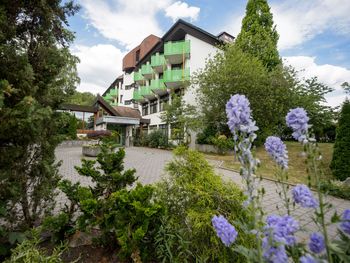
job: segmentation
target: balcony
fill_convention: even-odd
[[[164,69],[166,69],[166,61],[164,55],[162,54],[157,53],[157,54],[152,56],[151,59],[151,65],[154,70],[155,71],[159,73],[163,72]]]
[[[188,68],[184,68],[186,69],[178,69],[168,70],[164,71],[164,77],[163,75],[165,85],[169,88],[175,88],[179,87],[184,84],[185,81],[189,81],[190,79],[190,69]]]
[[[118,89],[111,89],[109,92],[110,95],[113,96],[113,97],[118,95]]]
[[[110,101],[113,99],[112,96],[112,94],[111,96],[108,92],[103,98],[105,99],[103,100]]]
[[[150,63],[148,61],[147,64],[142,65],[141,70],[141,74],[145,77],[143,78],[150,79],[153,77],[154,73],[154,72],[152,68]]]
[[[164,80],[162,79],[154,79],[152,80],[151,81],[151,86],[150,84],[151,89],[154,93],[159,95],[163,95],[167,92],[167,88],[164,83]]]
[[[151,99],[155,98],[155,95],[152,90],[151,86],[145,86],[141,87],[141,96],[142,96],[147,99]]]
[[[140,70],[136,72],[134,72],[134,81],[139,84],[143,84],[145,79],[144,78],[142,74],[141,75],[141,70]]]
[[[171,42],[171,41],[164,44],[164,55],[165,59],[167,59],[170,64],[179,64],[184,63],[185,58],[189,58],[190,54],[190,41],[188,40],[185,40],[181,41]]]
[[[137,102],[141,102],[145,101],[145,99],[142,95],[141,93],[141,89],[139,88],[138,90],[134,90],[133,95],[133,100]]]

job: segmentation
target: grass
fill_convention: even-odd
[[[307,183],[307,169],[305,159],[302,154],[303,148],[299,143],[295,142],[286,142],[288,153],[289,158],[288,181],[291,183]],[[254,152],[256,156],[261,162],[261,164],[257,171],[257,175],[264,177],[275,179],[274,174],[276,168],[275,164],[266,152],[263,146],[261,146],[256,148]],[[333,149],[333,143],[320,143],[319,147],[322,154],[322,166],[325,179],[331,179],[332,177],[331,171],[329,167],[332,157]],[[206,158],[214,160],[223,161],[223,167],[239,171],[240,165],[238,161],[234,162],[234,157],[231,155],[224,155],[206,154]]]

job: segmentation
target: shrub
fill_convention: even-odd
[[[217,130],[212,126],[206,126],[202,131],[197,134],[196,143],[199,144],[212,144],[212,139],[216,136]]]
[[[212,143],[218,148],[219,154],[226,154],[229,150],[233,150],[234,148],[234,142],[232,139],[228,139],[225,135],[218,135],[220,136],[215,137],[212,139]]]
[[[154,148],[159,148],[157,147],[166,148],[168,145],[168,140],[167,135],[163,133],[163,132],[159,130],[154,130],[156,131],[152,131],[148,136],[148,146]]]
[[[350,200],[350,186],[346,185],[343,183],[339,181],[323,181],[325,182],[321,182],[321,190],[325,193],[329,194],[333,196],[345,199]]]
[[[334,146],[333,158],[330,166],[335,177],[340,180],[344,180],[348,177],[350,177],[350,118],[350,101],[346,100],[343,105],[341,110],[340,117],[338,123],[338,127],[336,133],[336,138]]]
[[[242,257],[224,247],[221,242],[215,235],[211,222],[211,218],[218,213],[223,214],[233,221],[249,221],[250,219],[242,204],[245,199],[241,190],[232,182],[223,182],[221,177],[215,174],[213,169],[204,158],[202,154],[192,150],[188,150],[182,146],[174,150],[175,159],[167,165],[167,170],[169,177],[157,185],[157,197],[161,203],[165,206],[167,219],[163,221],[162,228],[167,229],[167,235],[163,234],[163,238],[164,242],[168,242],[169,250],[172,251],[173,262],[197,261],[222,262],[243,262]],[[159,259],[165,260],[171,256],[164,249],[161,242],[158,241],[157,252]],[[244,244],[248,246],[252,246],[251,237],[243,234],[238,237],[238,244]],[[183,248],[181,252],[178,250],[181,243]],[[192,253],[187,253],[188,249]]]
[[[12,254],[9,259],[4,262],[7,263],[31,263],[35,262],[42,263],[46,262],[51,263],[57,263],[64,262],[61,260],[61,256],[65,249],[65,245],[61,245],[53,249],[51,256],[43,249],[39,246],[40,242],[39,235],[36,231],[32,230],[33,236],[31,239],[27,239],[20,243],[16,248],[12,249]]]
[[[82,167],[75,167],[80,175],[90,177],[95,186],[89,187],[83,187],[78,183],[73,185],[70,181],[65,180],[61,183],[60,187],[70,200],[72,205],[66,208],[66,211],[75,211],[77,206],[79,213],[77,220],[77,227],[81,230],[85,231],[97,226],[102,231],[98,241],[103,245],[108,246],[114,249],[119,245],[120,247],[120,255],[126,257],[131,257],[137,262],[142,259],[146,259],[154,243],[154,234],[159,224],[159,220],[162,209],[160,205],[153,202],[153,187],[149,186],[143,186],[139,184],[133,189],[126,189],[131,187],[137,179],[134,175],[135,169],[124,170],[123,162],[125,155],[124,149],[120,148],[118,152],[115,152],[116,145],[110,142],[109,143],[103,142],[101,146],[101,152],[97,157],[98,168],[95,161],[91,160],[82,160]]]

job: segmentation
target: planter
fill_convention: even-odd
[[[93,157],[97,157],[97,156],[100,152],[101,151],[99,145],[83,145],[82,148],[82,153],[84,156]]]

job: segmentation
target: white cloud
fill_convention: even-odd
[[[277,30],[280,36],[278,46],[280,50],[296,47],[304,42],[312,39],[316,36],[328,30],[331,30],[336,33],[346,36],[350,34],[350,0],[301,0],[289,1],[285,0],[283,1],[277,1],[271,4],[271,10],[275,24],[277,25]],[[221,29],[230,32],[236,36],[240,32],[242,20],[245,14],[243,10],[238,14],[233,14]]]
[[[280,49],[288,49],[299,45],[306,41],[311,39],[327,30],[331,30],[339,34],[346,35],[350,33],[350,18],[349,14],[350,10],[350,0],[312,0],[310,1],[300,0],[288,1],[279,2],[270,6],[274,17],[274,21],[277,26],[277,30],[280,35],[279,46]]]
[[[118,76],[122,73],[122,59],[125,54],[120,51],[119,49],[112,45],[105,45],[100,44],[93,46],[84,46],[80,45],[73,47],[72,53],[80,58],[80,62],[77,67],[79,76],[81,80],[80,86],[78,88],[79,91],[87,91],[91,92],[95,94],[99,93],[102,94],[109,86],[115,79]]]
[[[173,22],[180,18],[188,18],[192,21],[196,21],[197,20],[199,15],[200,9],[199,7],[191,6],[190,6],[186,3],[185,2],[177,1],[165,9],[165,15],[168,17],[172,18]]]
[[[170,4],[170,0],[119,0],[113,0],[111,4],[104,0],[97,1],[93,0],[80,0],[81,4],[85,11],[85,16],[94,27],[105,37],[109,39],[116,40],[122,45],[129,49],[130,49],[139,44],[148,34],[162,35],[162,31],[160,28],[155,15],[160,11],[165,9]]]
[[[349,82],[350,80],[350,70],[346,68],[338,66],[327,64],[319,65],[315,63],[315,57],[301,56],[291,56],[289,57],[284,57],[284,63],[292,66],[297,70],[300,78],[309,78],[315,76],[323,83],[335,89],[335,91],[326,96],[327,102],[330,106],[338,106],[343,102],[345,98],[345,94],[341,88],[341,84],[346,81]]]

